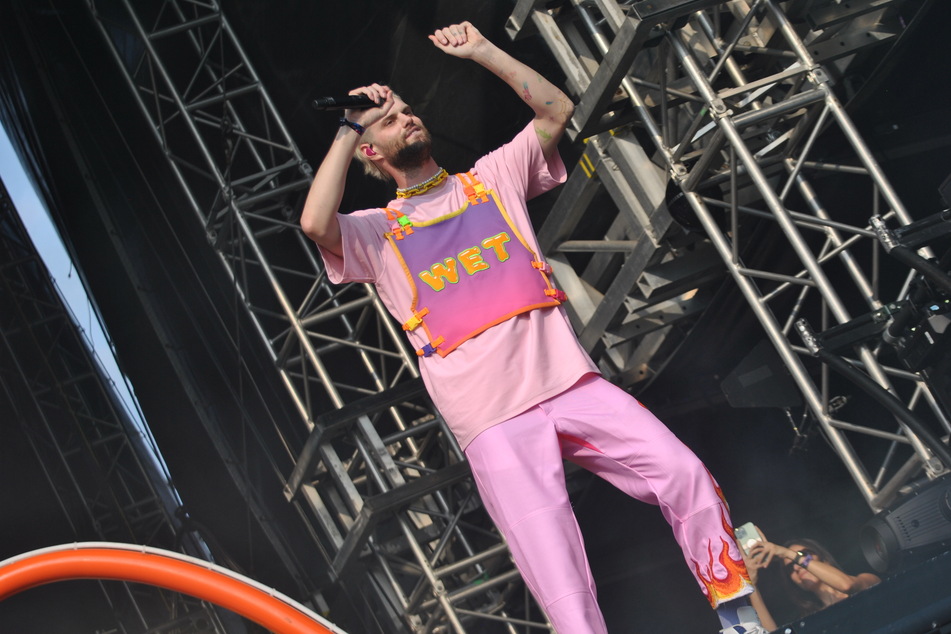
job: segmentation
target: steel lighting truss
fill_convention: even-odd
[[[415,357],[370,285],[330,285],[315,248],[297,227],[298,204],[312,179],[312,170],[300,153],[216,2],[88,0],[88,4],[209,240],[228,272],[301,417],[309,436],[304,447],[287,447],[294,469],[286,475],[286,497],[303,507],[316,544],[326,556],[331,576],[362,589],[386,631],[463,632],[473,623],[492,621],[511,633],[515,627],[549,627],[527,594],[505,546],[481,508],[462,453],[422,388]]]
[[[192,534],[181,535],[181,523],[172,515],[178,504],[158,464],[145,461],[145,456],[155,455],[141,431],[135,428],[80,329],[64,303],[4,187],[0,181],[0,354],[0,389],[16,415],[4,425],[19,425],[39,463],[75,540],[86,539],[169,547],[180,543],[189,554],[206,558],[207,552]],[[159,631],[171,626],[224,632],[214,608],[191,597],[140,584],[98,582],[100,588],[122,631]],[[33,509],[5,509],[9,519]]]
[[[884,323],[906,296],[914,272],[892,261],[882,262],[881,273],[903,271],[898,284],[880,284],[880,246],[872,218],[899,231],[913,221],[842,106],[833,85],[871,43],[889,45],[928,3],[869,0],[848,3],[763,0],[647,0],[619,3],[612,0],[570,0],[551,10],[545,2],[519,0],[508,22],[511,35],[539,31],[563,69],[578,104],[569,133],[587,146],[540,233],[546,255],[554,263],[558,283],[569,292],[572,314],[584,343],[605,372],[629,387],[653,376],[695,314],[705,308],[705,282],[723,269],[735,281],[804,397],[806,406],[873,510],[885,507],[908,481],[922,472],[932,478],[949,467],[935,458],[923,436],[885,412],[870,419],[846,419],[848,407],[837,411],[827,367],[815,363],[796,331],[847,329],[862,321]],[[923,375],[884,358],[882,347],[856,336],[842,344],[853,364],[930,424],[929,433],[942,437],[951,431],[948,418]],[[743,259],[753,238],[750,222],[772,223],[794,265],[748,265]],[[843,202],[828,194],[837,179],[849,179],[850,192],[858,183],[868,193]],[[584,213],[602,190],[611,195],[617,215]],[[694,245],[670,216],[673,212],[683,224],[703,230],[704,238]],[[845,281],[834,286],[828,279],[832,270]]]

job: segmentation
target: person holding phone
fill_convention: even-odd
[[[768,541],[759,529],[754,526],[755,536],[744,531],[743,535],[750,535],[746,541],[738,537],[743,549],[744,559],[752,581],[756,586],[760,571],[777,561],[782,569],[781,580],[786,592],[799,611],[797,618],[813,613],[874,585],[882,581],[877,575],[867,572],[854,575],[846,573],[827,549],[814,540],[803,538],[792,539],[781,545]],[[773,630],[777,628],[777,624],[767,608],[761,594],[755,590],[750,599],[764,627]]]

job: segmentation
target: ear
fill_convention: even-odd
[[[368,144],[364,144],[361,149],[365,156],[370,157],[375,156],[377,153],[373,150],[372,146]]]

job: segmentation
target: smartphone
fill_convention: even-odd
[[[744,552],[748,555],[753,544],[764,541],[763,537],[756,528],[752,522],[748,522],[734,529],[734,531],[738,544],[743,548]]]

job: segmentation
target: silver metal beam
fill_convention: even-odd
[[[208,559],[208,552],[198,536],[185,530],[175,513],[180,504],[153,448],[133,422],[114,389],[31,240],[2,182],[0,182],[0,358],[0,390],[16,415],[3,423],[11,434],[17,425],[35,456],[62,514],[60,519],[73,540],[90,539],[181,549],[191,555]],[[200,620],[212,627],[214,632],[225,632],[211,604],[159,588],[96,580],[117,625],[126,631],[159,630],[169,626],[171,614],[179,624]],[[14,521],[19,511],[32,513],[32,509],[6,509],[7,520]],[[33,482],[29,489],[35,494],[43,488]]]
[[[481,549],[495,553],[504,544],[478,503],[469,477],[433,488],[418,485],[434,474],[463,466],[465,457],[424,391],[402,389],[419,378],[416,357],[370,284],[331,285],[314,246],[295,225],[297,197],[308,188],[313,175],[217,3],[173,0],[123,1],[119,14],[98,12],[97,0],[87,0],[122,73],[199,222],[220,260],[301,416],[299,421],[278,421],[283,438],[310,436],[305,446],[288,446],[288,456],[271,458],[274,464],[295,463],[292,473],[281,473],[287,499],[299,507],[319,550],[327,555],[331,578],[357,557],[362,560],[383,612],[393,617],[392,630],[409,625],[415,631],[466,631],[481,613],[509,620],[508,595],[497,584],[477,582],[500,577],[516,583],[508,556],[494,555],[490,569]],[[542,627],[548,625],[537,606],[528,605]],[[132,41],[139,51],[133,60],[127,53]],[[446,568],[451,561],[471,564]],[[434,604],[417,599],[436,596]],[[401,572],[410,561],[411,575]]]
[[[843,412],[831,413],[828,369],[809,370],[803,347],[792,340],[792,324],[806,315],[824,329],[903,300],[908,287],[881,288],[879,246],[868,219],[879,214],[898,227],[913,221],[844,109],[831,82],[873,46],[885,45],[899,33],[896,6],[913,12],[926,9],[928,2],[874,0],[844,5],[745,0],[701,6],[688,2],[666,2],[667,20],[652,23],[647,36],[638,3],[575,0],[571,6],[532,21],[547,43],[557,42],[556,60],[570,58],[562,43],[575,44],[565,33],[585,31],[601,57],[589,83],[576,79],[578,107],[572,129],[588,143],[579,168],[589,179],[602,178],[617,209],[590,209],[597,195],[571,184],[583,180],[573,173],[544,228],[544,252],[564,263],[556,268],[556,279],[567,287],[587,289],[573,317],[582,320],[581,336],[601,367],[615,370],[614,380],[632,379],[618,367],[663,366],[663,360],[644,357],[652,346],[643,327],[643,345],[626,360],[616,358],[621,348],[591,345],[600,337],[608,343],[616,339],[614,323],[602,315],[646,301],[644,281],[655,266],[690,272],[696,266],[667,264],[686,255],[673,245],[683,236],[676,225],[656,225],[639,213],[638,197],[622,196],[613,174],[622,173],[630,191],[651,191],[653,180],[644,176],[655,170],[661,175],[662,206],[678,198],[689,207],[731,279],[739,288],[803,394],[808,407],[873,510],[885,507],[912,477],[935,477],[950,467],[935,459],[924,440],[890,415],[876,420],[843,420]],[[642,235],[624,235],[623,240],[654,240],[656,262],[644,266],[640,288],[625,288],[629,302],[617,303],[617,288],[585,275],[591,265],[562,255],[584,246],[594,254],[616,251],[612,281],[619,281],[638,248],[617,249],[619,237],[609,232],[617,224],[597,220],[605,214],[633,214],[644,226]],[[881,386],[906,400],[907,407],[941,434],[948,416],[934,398],[923,376],[883,363],[879,347],[857,340],[850,351],[859,366]],[[790,268],[748,266],[741,258],[746,251],[745,218],[752,216],[773,223],[797,263]],[[864,217],[822,199],[831,178],[847,178],[868,186]],[[624,125],[605,132],[597,123],[616,121],[625,104],[609,97],[617,92],[624,93],[637,119],[635,135]],[[842,154],[852,154],[835,164],[817,157],[819,141],[840,134]],[[859,451],[850,439],[857,434],[886,443],[884,463]],[[619,157],[617,138],[628,144],[649,143],[638,153],[649,162]],[[871,18],[882,23],[862,44],[851,35]],[[812,24],[811,30],[795,29],[783,9],[797,10],[797,24]],[[823,52],[830,41],[839,43],[848,56]],[[843,266],[847,277],[831,282],[828,269]],[[600,246],[589,226],[606,226]],[[596,153],[605,147],[619,169]],[[620,321],[638,326],[634,311]],[[579,59],[592,53],[586,48],[575,51]],[[785,297],[798,292],[790,308]],[[578,76],[574,65],[565,72]]]

